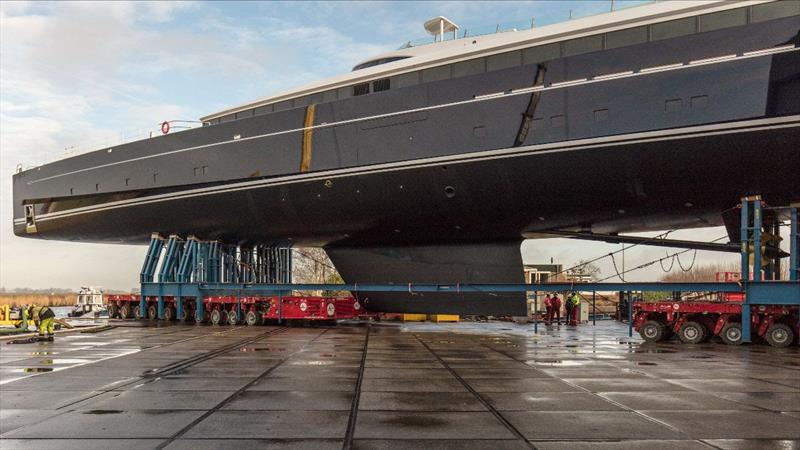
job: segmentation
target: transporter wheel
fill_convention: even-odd
[[[147,311],[148,319],[152,320],[156,320],[158,317],[158,309],[156,305],[155,304],[151,304],[147,309]]]
[[[123,303],[119,309],[119,313],[122,319],[129,319],[134,317],[134,314],[133,309],[129,303]]]
[[[678,332],[679,339],[684,343],[691,344],[696,344],[702,342],[705,338],[707,334],[707,331],[703,325],[697,322],[689,321],[682,325]]]
[[[218,309],[215,309],[211,311],[210,316],[210,321],[212,325],[220,325],[220,324],[223,320],[223,312]]]
[[[131,305],[132,311],[133,309],[133,314],[135,319],[139,320],[143,319],[140,306],[138,305]]]
[[[111,319],[114,318],[118,318],[120,309],[116,303],[110,303],[107,308],[109,318]]]
[[[654,342],[658,342],[664,339],[665,335],[665,325],[658,321],[652,320],[647,321],[640,327],[639,332],[641,336],[645,341]]]
[[[782,324],[774,324],[767,329],[764,337],[771,346],[781,348],[789,346],[794,341],[794,333],[788,325]]]
[[[227,312],[227,323],[230,325],[234,326],[238,324],[238,317],[236,309],[234,308]]]
[[[249,326],[253,326],[260,325],[262,321],[261,316],[258,312],[254,311],[251,310],[246,313],[245,318],[246,324]]]
[[[163,315],[163,319],[166,321],[170,321],[175,320],[176,314],[175,308],[172,306],[167,306],[164,308]]]
[[[719,336],[724,343],[730,345],[740,345],[742,342],[742,336],[743,336],[741,324],[739,323],[732,322],[726,324],[721,331]]]

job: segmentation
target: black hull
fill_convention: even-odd
[[[325,172],[281,178],[258,180],[166,193],[37,216],[34,237],[92,242],[146,243],[152,232],[187,234],[229,242],[291,244],[302,246],[339,246],[344,247],[436,244],[516,240],[539,231],[558,229],[590,229],[598,232],[648,230],[677,225],[721,225],[721,212],[733,206],[740,196],[759,193],[775,205],[800,200],[800,149],[800,117],[640,134],[546,146],[526,147],[453,158],[365,168],[347,173]],[[26,236],[25,224],[17,223],[14,232]]]

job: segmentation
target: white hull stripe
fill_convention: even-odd
[[[631,144],[683,139],[696,137],[800,127],[800,115],[711,125],[699,126],[607,137],[586,139],[470,153],[380,164],[375,165],[290,175],[264,179],[239,182],[217,186],[207,187],[89,206],[37,216],[35,221],[39,222],[107,210],[202,196],[305,182],[412,169],[445,164],[449,165],[533,155],[539,155]],[[25,224],[25,218],[15,218],[14,224]]]
[[[191,151],[206,149],[217,146],[265,138],[311,130],[327,128],[378,119],[422,112],[515,96],[592,84],[615,80],[645,76],[653,74],[737,61],[800,50],[800,48],[791,45],[769,49],[760,50],[750,54],[734,55],[728,55],[701,60],[688,63],[679,63],[663,66],[643,68],[638,71],[633,71],[602,75],[587,79],[576,80],[553,83],[547,86],[530,87],[512,90],[507,92],[478,95],[471,99],[449,103],[364,117],[274,132],[190,147],[98,165],[32,180],[26,183],[29,185],[83,172]]]

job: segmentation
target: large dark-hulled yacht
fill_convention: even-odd
[[[521,240],[552,230],[608,233],[723,224],[722,213],[744,195],[760,193],[776,206],[800,201],[800,1],[672,1],[655,3],[552,25],[471,37],[442,16],[425,23],[434,43],[411,45],[361,62],[349,73],[203,117],[203,127],[97,150],[14,174],[14,229],[17,236],[92,242],[146,243],[153,231],[230,242],[324,247],[347,282],[522,282]],[[416,298],[411,307],[407,296],[374,294],[366,304],[374,310],[492,314],[524,314],[523,297],[445,295]]]

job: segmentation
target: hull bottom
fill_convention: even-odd
[[[498,243],[389,247],[345,248],[327,248],[326,252],[346,282],[407,284],[411,282],[420,283],[524,283],[524,273],[520,250],[521,241],[508,241]],[[408,294],[388,293],[355,293],[366,309],[377,312],[482,315],[503,315],[526,316],[526,299],[523,293],[500,294],[494,293],[478,294],[414,293],[412,288]]]

